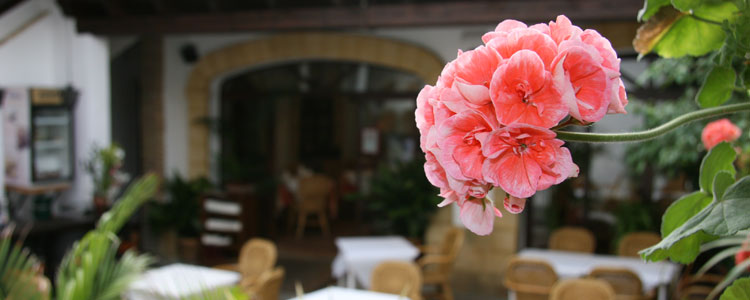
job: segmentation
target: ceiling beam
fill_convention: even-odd
[[[387,5],[373,5],[365,7],[340,7],[281,9],[236,12],[157,16],[137,16],[92,18],[82,17],[77,22],[79,31],[113,35],[124,34],[155,33],[187,33],[230,32],[260,30],[285,30],[421,26],[487,24],[494,24],[504,19],[516,19],[528,22],[545,22],[553,19],[560,14],[564,14],[577,23],[624,20],[634,21],[638,10],[642,5],[642,0],[630,0],[614,1],[606,0],[584,1],[569,0],[565,1],[539,0],[534,1],[510,0],[511,1],[438,3],[420,4],[414,3]]]

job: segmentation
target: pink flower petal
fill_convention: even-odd
[[[463,224],[471,231],[478,235],[487,235],[491,233],[493,229],[494,219],[497,213],[492,203],[483,199],[474,199],[476,200],[465,201],[461,207],[460,218]]]
[[[525,205],[527,199],[523,198],[519,198],[511,196],[504,198],[504,209],[512,214],[517,214],[521,213],[524,209]]]

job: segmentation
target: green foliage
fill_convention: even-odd
[[[705,108],[718,106],[724,104],[732,95],[735,85],[736,75],[733,68],[722,66],[715,66],[709,73],[700,90],[697,95],[696,101],[700,104],[700,106]]]
[[[13,243],[12,238],[12,231],[10,227],[6,227],[0,235],[0,299],[41,299],[45,298],[41,291],[36,288],[35,276],[39,273],[39,263],[35,256],[31,255],[20,243]]]
[[[431,185],[425,176],[423,166],[424,161],[416,160],[392,166],[382,165],[371,180],[371,191],[369,195],[356,195],[367,202],[367,206],[373,218],[373,225],[378,230],[385,233],[393,233],[413,237],[422,237],[429,223],[429,219],[440,201],[436,188]]]
[[[638,13],[638,17],[637,17],[639,21],[646,21],[651,18],[654,14],[656,14],[661,7],[665,6],[670,4],[670,0],[646,0],[642,9]]]
[[[171,228],[176,229],[181,236],[190,237],[194,237],[198,235],[200,230],[199,209],[199,198],[201,194],[208,191],[213,188],[213,184],[206,178],[199,178],[191,180],[185,180],[180,174],[175,173],[172,178],[165,183],[166,190],[168,193],[168,197],[164,203],[159,203],[153,202],[149,204],[148,214],[151,226],[155,231],[160,232]]]
[[[613,240],[613,246],[617,245],[622,237],[628,233],[634,232],[645,231],[653,232],[657,230],[652,213],[655,209],[653,203],[635,202],[620,202],[617,206],[614,212],[616,218],[615,227],[615,237]]]
[[[743,300],[750,299],[750,278],[741,278],[743,279],[736,280],[724,293],[720,298],[720,300]]]
[[[125,155],[123,150],[117,144],[113,144],[108,147],[101,148],[95,145],[92,150],[89,159],[84,164],[84,169],[91,175],[94,182],[94,195],[98,197],[103,197],[108,199],[119,191],[119,187],[127,180],[128,175],[119,171],[122,165]]]
[[[712,189],[715,178],[720,172],[724,171],[730,173],[732,182],[736,173],[733,163],[737,156],[735,151],[730,144],[724,142],[712,148],[701,163],[699,180],[700,190],[709,195],[713,195]]]
[[[119,245],[119,241],[116,234],[141,204],[152,197],[157,191],[159,180],[155,175],[149,174],[132,184],[121,199],[114,206],[100,218],[95,229],[89,232],[79,241],[72,248],[63,259],[57,275],[56,286],[56,299],[61,300],[92,299],[119,299],[120,295],[137,275],[143,272],[150,262],[150,258],[126,252],[119,261],[116,257],[116,251]]]

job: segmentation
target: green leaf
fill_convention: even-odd
[[[730,286],[725,291],[720,298],[720,300],[743,300],[750,299],[750,278],[743,278],[737,280]]]
[[[735,181],[734,175],[727,171],[723,170],[718,172],[714,178],[713,186],[714,198],[717,201],[723,198],[724,194],[728,187],[732,185]]]
[[[673,6],[674,7],[679,10],[685,12],[687,12],[693,9],[697,8],[702,5],[704,1],[702,0],[672,0],[671,2]]]
[[[646,21],[657,12],[660,8],[669,4],[671,2],[668,0],[645,0],[643,8],[639,10],[637,18],[638,18],[638,21]]]
[[[682,13],[671,25],[662,27],[666,32],[660,35],[656,35],[655,39],[649,42],[651,46],[650,50],[655,52],[661,56],[667,58],[672,58],[681,57],[686,55],[699,56],[706,54],[711,51],[721,48],[725,39],[725,33],[722,26],[702,21],[692,17],[686,13]],[[721,23],[725,20],[733,20],[735,12],[738,10],[734,3],[730,2],[722,2],[718,3],[706,3],[692,10],[692,14],[703,19]]]
[[[662,218],[662,225],[661,229],[662,235],[665,238],[691,218],[710,204],[712,200],[710,196],[705,193],[700,191],[696,191],[677,200],[666,210]],[[643,257],[653,261],[662,260],[668,257],[675,261],[682,262],[689,262],[699,254],[699,246],[704,241],[712,238],[706,235],[700,235],[688,238],[676,242],[668,248],[655,250],[647,257]],[[654,246],[641,252],[642,253],[660,244]]]
[[[708,299],[715,299],[717,295],[745,272],[750,265],[750,260],[745,260],[739,264],[735,265],[723,279],[720,283],[716,285],[707,298]]]
[[[701,107],[705,108],[718,106],[726,102],[731,96],[733,91],[736,78],[735,70],[730,67],[716,65],[710,72],[705,80],[696,97],[696,100]]]
[[[704,158],[701,164],[699,179],[700,190],[712,196],[712,186],[714,181],[714,177],[721,171],[728,171],[733,177],[736,173],[733,163],[736,158],[736,152],[729,143],[722,142],[710,150],[708,154]]]
[[[666,236],[660,243],[641,252],[642,258],[653,261],[660,260],[668,256],[682,263],[688,263],[693,261],[697,255],[698,245],[693,245],[693,248],[684,249],[691,253],[677,253],[674,247],[685,240],[697,239],[699,243],[706,241],[706,237],[717,236],[728,236],[733,235],[742,230],[750,228],[750,220],[745,213],[750,210],[750,176],[746,176],[727,188],[722,198],[715,200]]]

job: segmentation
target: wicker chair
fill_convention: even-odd
[[[387,261],[376,266],[372,273],[371,284],[370,290],[380,292],[407,296],[412,300],[421,300],[422,278],[418,266],[413,263],[397,261]]]
[[[458,228],[453,228],[448,231],[439,247],[431,248],[429,247],[422,250],[426,254],[417,261],[422,270],[423,280],[424,285],[438,285],[441,298],[448,300],[453,300],[453,294],[450,282],[453,269],[456,259],[463,245],[465,238],[465,230]]]
[[[576,252],[593,253],[595,249],[596,244],[594,236],[589,230],[581,227],[562,227],[551,233],[549,240],[549,249]]]
[[[214,266],[214,268],[239,272],[241,275],[240,286],[250,287],[255,284],[261,274],[272,269],[276,263],[277,257],[277,249],[274,243],[269,240],[261,238],[253,238],[246,242],[241,249],[238,261],[238,264],[226,264]]]
[[[544,300],[548,299],[553,286],[558,280],[558,276],[550,264],[545,261],[541,260],[517,257],[514,257],[509,263],[506,271],[504,285],[510,290],[516,293],[516,300]]]
[[[700,276],[696,276],[690,275],[683,279],[678,284],[676,291],[676,298],[683,300],[683,299],[692,300],[701,299],[699,300],[707,299],[707,297],[718,284],[724,280],[725,276],[716,274],[704,274]],[[685,271],[689,273],[689,270]]]
[[[625,235],[620,241],[618,247],[618,256],[624,256],[639,257],[639,251],[647,248],[656,244],[661,241],[661,237],[657,234],[652,232],[634,232]]]
[[[279,297],[279,292],[283,281],[285,270],[278,266],[277,268],[263,272],[258,278],[255,285],[248,287],[243,286],[244,291],[253,297],[251,299],[264,300],[277,300]]]
[[[298,191],[299,202],[298,203],[298,221],[296,235],[298,239],[303,236],[308,216],[316,213],[318,222],[322,229],[324,234],[330,235],[330,231],[326,214],[326,204],[333,189],[334,185],[333,181],[327,177],[322,175],[314,175],[300,179]]]
[[[572,279],[559,282],[553,287],[550,300],[615,300],[615,293],[612,287],[605,281],[594,279]]]
[[[606,281],[612,287],[615,292],[617,300],[642,300],[646,298],[643,293],[643,286],[639,276],[630,270],[625,268],[603,267],[598,267],[593,269],[590,273],[590,278]]]

